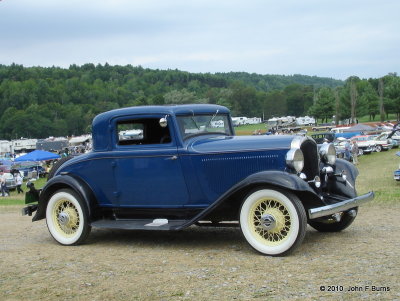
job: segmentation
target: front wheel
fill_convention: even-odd
[[[380,145],[376,145],[376,149],[375,147],[376,152],[381,152],[382,150],[382,146]]]
[[[76,245],[81,243],[86,239],[90,232],[91,228],[88,222],[88,215],[86,206],[81,199],[73,190],[67,189],[62,189],[53,194],[48,203],[46,211],[46,220],[48,228],[53,238],[62,245]]]
[[[270,189],[258,189],[249,194],[245,199],[240,210],[240,227],[245,238],[251,246],[262,254],[274,256],[280,256],[288,254],[301,244],[304,238],[306,232],[307,220],[304,208],[297,196],[292,193]]]

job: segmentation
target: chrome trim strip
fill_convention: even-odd
[[[314,208],[308,210],[309,219],[313,219],[334,214],[340,212],[345,211],[352,208],[357,207],[369,201],[373,200],[373,199],[375,195],[373,191],[371,191],[366,194],[359,196],[355,198],[346,200],[341,202],[325,206]]]

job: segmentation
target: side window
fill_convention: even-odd
[[[168,126],[164,128],[160,126],[159,122],[159,118],[144,118],[140,119],[135,119],[119,121],[118,120],[117,125],[118,145],[157,144],[161,144],[170,143],[171,139],[170,132]]]

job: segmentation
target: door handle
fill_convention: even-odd
[[[177,160],[178,158],[175,154],[174,156],[167,158],[167,160]]]

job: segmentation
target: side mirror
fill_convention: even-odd
[[[164,118],[160,118],[159,123],[162,128],[166,128],[168,124],[167,119],[166,117],[162,117]]]

